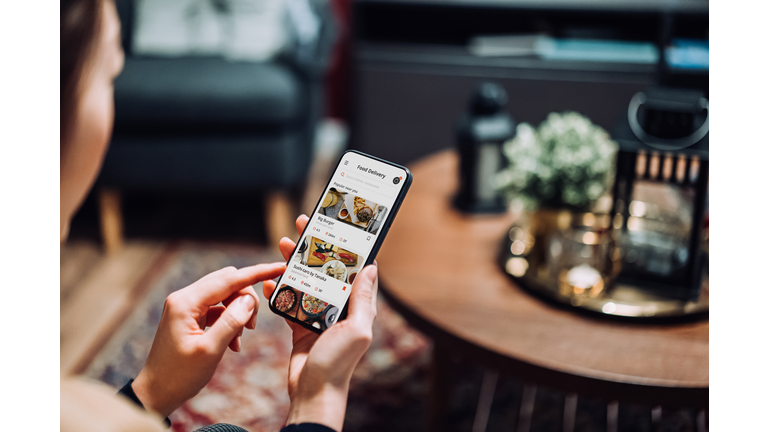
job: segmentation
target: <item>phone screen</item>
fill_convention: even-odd
[[[352,283],[365,265],[372,262],[371,254],[376,253],[396,211],[410,183],[410,174],[405,168],[349,150],[342,156],[291,257],[288,262],[286,272],[279,278],[277,287],[270,300],[272,310],[320,333],[338,321],[350,295]]]

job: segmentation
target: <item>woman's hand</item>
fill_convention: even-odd
[[[354,369],[370,345],[372,337],[372,325],[376,315],[376,302],[378,282],[376,265],[369,265],[363,269],[354,281],[348,304],[348,315],[346,319],[338,322],[319,335],[291,321],[286,321],[293,331],[293,348],[290,361],[288,387],[291,406],[287,424],[294,424],[308,422],[323,424],[338,431],[342,429],[351,377]],[[296,245],[290,240],[283,237],[279,246],[281,252],[287,261]],[[269,299],[276,288],[275,281],[266,281],[263,285],[264,296]],[[309,219],[303,215],[296,220],[297,230],[302,233]]]
[[[227,347],[236,352],[240,351],[240,337],[244,327],[254,329],[259,300],[251,285],[280,276],[285,270],[285,263],[274,263],[253,266],[240,269],[228,267],[209,274],[191,285],[169,295],[165,302],[162,317],[145,366],[132,384],[133,390],[146,409],[166,417],[183,403],[197,394],[210,380]]]

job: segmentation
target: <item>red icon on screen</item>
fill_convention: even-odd
[[[343,171],[341,174],[342,177],[345,175]]]
[[[346,286],[344,286],[342,290],[343,291],[347,290],[346,289]]]

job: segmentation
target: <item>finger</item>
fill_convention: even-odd
[[[206,340],[208,344],[218,352],[223,352],[233,339],[237,337],[250,319],[257,305],[256,299],[250,295],[243,295],[234,300],[220,316],[207,332],[203,336]]]
[[[296,246],[296,243],[289,238],[285,237],[280,240],[278,247],[280,251],[284,258],[288,261],[292,253]],[[309,219],[306,215],[302,215],[297,218],[296,223],[296,227],[299,234],[303,232],[309,220]]]
[[[214,280],[226,274],[232,273],[237,271],[237,268],[233,266],[228,266],[223,268],[216,271],[209,273],[200,279],[195,283],[201,283],[199,282]]]
[[[224,306],[214,306],[209,309],[209,311],[205,318],[206,320],[205,327],[209,327],[213,326],[215,322],[219,319],[226,309]],[[242,336],[243,330],[241,329],[238,333],[238,337]],[[230,343],[230,347],[234,350],[233,345],[234,340]]]
[[[206,319],[206,323],[205,327],[211,327],[220,317],[226,309],[226,307],[219,305],[210,308],[208,313],[205,318]],[[229,343],[229,347],[232,351],[236,352],[240,352],[240,345],[239,340],[241,335],[242,337],[243,330],[241,329],[236,337]]]
[[[226,299],[222,302],[224,306],[228,306],[233,301],[240,296],[248,294],[253,296],[256,300],[256,304],[257,303],[250,321],[246,324],[246,328],[253,329],[255,328],[258,311],[258,308],[260,301],[253,286],[249,286],[231,295]]]
[[[300,235],[304,230],[309,220],[309,217],[303,214],[297,218],[295,223],[297,231]]]
[[[371,327],[376,315],[376,299],[378,287],[377,265],[370,265],[365,267],[355,280],[350,294],[347,320],[364,327]]]
[[[234,337],[228,346],[233,352],[240,352],[241,348],[241,337],[239,336]]]
[[[189,287],[192,291],[192,299],[195,304],[202,305],[214,305],[226,299],[235,292],[265,280],[273,279],[284,273],[286,268],[285,263],[260,264],[235,270],[229,270],[223,269],[205,277]]]
[[[280,241],[278,246],[281,253],[286,261],[290,259],[291,254],[296,246],[296,243],[284,236]]]
[[[276,288],[276,282],[272,280],[267,280],[269,281],[264,281],[264,282],[262,286],[263,293],[268,302],[269,301]]]
[[[238,335],[233,338],[230,342],[228,346],[233,352],[240,352],[241,348],[241,343],[242,329],[238,334]]]
[[[231,302],[242,295],[248,294],[252,295],[256,298],[256,293],[253,286],[248,286],[232,294],[221,302],[224,306],[228,306]]]
[[[205,327],[209,327],[213,326],[215,322],[219,319],[226,309],[227,308],[223,306],[218,305],[210,308],[208,313],[206,314],[205,321]],[[243,332],[242,329],[237,335],[241,336]],[[255,309],[258,310],[258,304]],[[247,328],[251,328],[247,325],[246,326]]]
[[[205,328],[210,327],[218,320],[221,315],[226,309],[226,307],[219,305],[213,306],[209,308],[205,318]]]

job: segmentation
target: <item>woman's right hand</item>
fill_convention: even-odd
[[[293,331],[293,348],[290,361],[288,387],[291,406],[287,424],[310,423],[322,424],[338,431],[342,429],[346,407],[349,385],[353,370],[369,347],[372,339],[372,325],[377,313],[376,304],[378,286],[377,267],[375,263],[364,268],[355,280],[350,293],[347,318],[335,324],[319,335],[291,321],[286,321]],[[287,238],[282,238],[279,247],[281,252],[287,261],[295,246],[294,242]],[[263,288],[265,297],[269,300],[276,287],[275,281],[264,281]],[[303,214],[296,220],[296,227],[299,233],[303,232],[309,218]]]
[[[285,263],[280,263],[263,264],[237,269],[230,267],[211,273],[185,288],[171,293],[166,299],[162,315],[147,361],[132,385],[133,391],[146,409],[166,417],[183,403],[197,394],[211,379],[227,348],[237,352],[240,350],[240,336],[245,328],[254,329],[258,307],[258,297],[252,287],[256,283],[274,278],[285,272]]]

